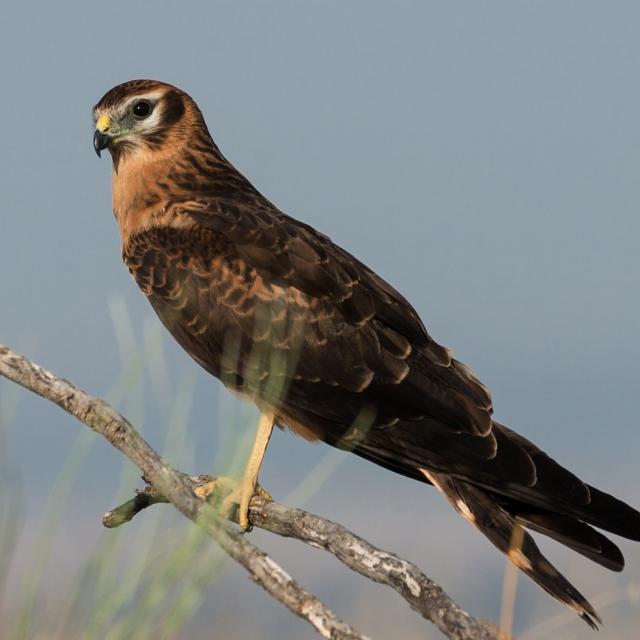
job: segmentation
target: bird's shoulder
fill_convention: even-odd
[[[446,363],[450,362],[449,351],[441,347],[436,348],[417,312],[405,297],[385,280],[350,253],[313,227],[282,212],[267,201],[249,204],[203,197],[179,203],[176,208],[179,216],[184,217],[192,224],[191,233],[196,235],[204,230],[214,232],[227,243],[226,251],[244,261],[248,267],[271,284],[282,287],[292,287],[310,299],[319,299],[337,307],[346,321],[355,324],[365,324],[375,317],[399,332],[416,347],[434,348],[433,357]]]
[[[393,391],[394,401],[388,412],[379,411],[380,424],[396,419],[390,412],[393,404],[403,416],[419,416],[432,396],[453,415],[460,429],[483,433],[490,427],[491,399],[486,389],[465,366],[453,359],[451,352],[431,338],[411,304],[387,282],[345,250],[308,225],[268,207],[250,207],[204,200],[182,202],[176,207],[174,223],[148,229],[131,237],[125,259],[133,275],[166,325],[189,352],[198,354],[199,361],[209,362],[209,370],[218,373],[219,354],[205,359],[201,352],[219,352],[225,335],[233,335],[247,363],[255,343],[263,337],[258,325],[261,317],[268,313],[272,348],[296,346],[298,357],[289,394],[301,407],[306,402],[304,388],[325,384],[335,394],[344,389],[343,406],[352,393],[367,395],[368,401]],[[409,395],[418,405],[409,407]]]
[[[437,344],[429,335],[419,315],[407,299],[385,280],[350,253],[311,226],[282,212],[267,201],[249,204],[202,196],[175,200],[156,224],[132,235],[123,250],[123,257],[131,273],[146,294],[171,292],[169,271],[180,270],[183,276],[194,273],[201,286],[207,281],[235,278],[237,286],[255,290],[256,280],[270,292],[286,292],[287,298],[312,307],[332,309],[335,320],[357,326],[364,326],[375,321],[377,325],[387,327],[414,349],[425,350],[434,363],[449,366],[452,356],[448,349]]]

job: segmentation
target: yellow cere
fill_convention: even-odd
[[[111,127],[111,122],[110,118],[106,115],[102,115],[96,122],[96,128],[100,133],[104,133],[108,132]]]

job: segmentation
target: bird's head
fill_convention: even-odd
[[[149,80],[132,80],[116,86],[107,92],[94,107],[93,112],[95,127],[93,139],[94,148],[99,157],[102,150],[108,149],[116,161],[121,155],[142,151],[157,150],[167,146],[179,146],[187,134],[194,129],[194,123],[206,129],[200,112],[194,101],[185,93],[176,87],[159,81]]]

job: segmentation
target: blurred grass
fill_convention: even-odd
[[[7,436],[6,431],[17,410],[18,402],[18,389],[13,385],[3,385],[0,389],[0,621],[9,616],[5,606],[7,583],[12,557],[11,551],[15,548],[22,524],[21,503],[22,505],[22,486],[16,470],[12,466],[7,444]]]
[[[168,508],[153,508],[124,528],[106,532],[71,581],[72,588],[59,593],[46,593],[44,574],[55,569],[54,542],[66,523],[61,520],[76,485],[83,482],[83,471],[97,436],[81,428],[50,490],[19,581],[19,592],[8,607],[7,581],[24,522],[22,482],[11,464],[6,435],[17,414],[19,391],[14,385],[1,385],[0,394],[0,639],[5,640],[47,639],[80,640],[176,639],[184,637],[185,629],[207,597],[208,590],[220,578],[228,558],[207,537]],[[109,304],[122,371],[104,397],[141,429],[150,406],[162,417],[161,431],[167,434],[161,452],[171,460],[180,460],[184,470],[191,468],[195,455],[189,427],[195,392],[195,366],[175,377],[168,370],[163,345],[165,330],[156,319],[145,324],[139,338],[123,301],[115,298]],[[255,431],[255,410],[225,393],[212,413],[211,427],[216,429],[218,445],[210,469],[196,470],[240,477]],[[325,453],[282,501],[301,507],[322,487],[348,454],[328,447]],[[256,339],[249,366],[257,375],[265,366],[277,375],[269,376],[264,390],[272,397],[283,397],[288,372],[295,365],[296,349],[287,361]],[[563,612],[515,635],[522,640],[583,637],[582,622],[571,612]],[[592,603],[600,610],[625,602],[637,608],[640,601],[640,586],[633,584],[595,596]],[[132,489],[140,483],[137,470],[123,458],[117,490],[109,506],[114,506],[130,497]],[[370,426],[373,417],[364,410],[343,443],[344,449]],[[506,587],[505,630],[510,629],[515,599],[515,585]],[[225,358],[231,363],[238,358],[238,345],[230,341],[225,346]],[[436,637],[424,622],[426,637]],[[260,378],[250,382],[260,388]],[[396,637],[402,637],[400,623]]]
[[[180,517],[168,525],[167,513],[157,509],[150,510],[138,524],[119,530],[106,532],[74,580],[72,592],[58,595],[44,593],[43,574],[55,560],[52,555],[56,532],[63,524],[61,518],[74,485],[83,481],[82,471],[97,436],[83,429],[79,433],[49,493],[20,582],[17,606],[7,611],[5,598],[0,599],[0,637],[9,640],[41,637],[90,639],[173,638],[202,602],[207,586],[217,580],[226,558],[196,527],[186,527]],[[189,443],[188,428],[195,390],[195,374],[191,370],[173,384],[166,365],[162,344],[162,329],[157,321],[145,326],[143,340],[138,340],[123,300],[115,299],[109,304],[121,363],[121,374],[104,397],[140,428],[144,423],[146,398],[144,380],[149,377],[152,399],[167,422],[161,426],[167,435],[162,450],[173,458],[188,461],[194,457]],[[0,598],[20,533],[21,511],[19,484],[12,476],[4,433],[16,412],[18,389],[11,385],[2,385],[0,423]],[[123,461],[113,506],[129,497],[133,488],[140,484],[137,471],[128,461]],[[228,439],[217,453],[218,462],[227,460],[241,468],[243,443]]]
[[[61,518],[75,486],[82,483],[84,467],[97,437],[87,430],[80,430],[51,488],[36,529],[26,566],[21,572],[17,606],[7,611],[2,593],[21,528],[21,496],[17,479],[12,476],[4,434],[16,413],[19,391],[14,385],[1,386],[0,443],[0,636],[5,640],[39,638],[123,640],[133,638],[177,638],[202,603],[210,586],[218,579],[228,559],[199,529],[157,507],[125,528],[106,532],[72,581],[72,591],[58,594],[45,593],[43,576],[56,561],[52,554],[57,534],[64,525]],[[160,452],[188,467],[195,457],[188,431],[195,390],[195,373],[193,369],[173,381],[167,366],[163,347],[164,329],[157,320],[147,323],[139,340],[124,301],[118,298],[109,301],[121,371],[104,398],[139,428],[144,427],[145,409],[152,402],[166,422],[160,426],[167,437]],[[217,402],[218,414],[211,422],[218,430],[218,445],[210,469],[216,474],[240,478],[255,431],[255,412],[249,403]],[[271,398],[280,398],[286,390],[287,373],[294,366],[298,351],[292,348],[286,360],[279,351],[269,349],[265,341],[256,341],[249,359],[249,368],[257,374],[266,367],[271,373],[264,384],[260,378],[248,381],[257,388],[266,383],[265,390]],[[299,505],[316,491],[341,462],[343,455],[330,449],[291,495]],[[139,482],[137,470],[124,460],[112,506],[128,498]],[[237,346],[230,341],[225,350],[227,360],[238,359]],[[265,332],[270,321],[267,315],[257,325],[256,332]],[[249,428],[238,428],[240,422]]]

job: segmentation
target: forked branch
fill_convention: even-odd
[[[220,519],[212,506],[198,496],[198,488],[212,480],[206,476],[190,477],[170,467],[138,433],[130,423],[103,400],[94,397],[0,344],[0,375],[55,403],[90,428],[104,437],[142,470],[149,487],[139,492],[135,498],[106,514],[104,520],[106,526],[119,526],[143,509],[158,502],[170,502],[187,517],[195,522],[231,556],[249,572],[252,579],[295,614],[307,620],[323,638],[353,640],[366,638],[343,622],[316,597],[304,589],[277,564],[229,523]],[[292,537],[329,552],[355,571],[375,581],[391,586],[421,615],[432,622],[449,638],[457,640],[496,640],[495,634],[463,610],[415,566],[391,553],[380,550],[340,525],[303,511],[255,497],[251,503],[250,520],[253,525],[283,536]]]

